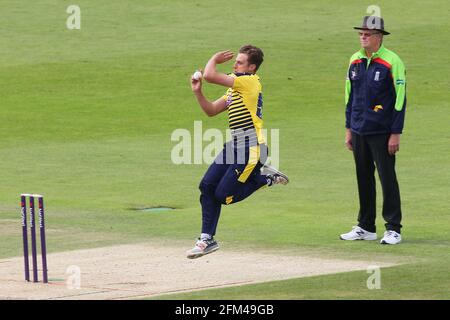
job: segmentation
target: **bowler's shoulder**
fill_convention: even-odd
[[[238,90],[250,91],[257,90],[261,90],[262,86],[258,75],[250,73],[234,73],[235,78],[234,82],[233,89]]]
[[[259,83],[260,81],[260,79],[258,75],[257,74],[247,73],[234,73],[235,81],[235,82],[246,83]]]

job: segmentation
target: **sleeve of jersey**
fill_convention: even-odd
[[[392,73],[393,79],[396,95],[396,100],[395,107],[393,112],[393,116],[391,128],[391,133],[399,134],[402,133],[404,123],[406,104],[406,72],[405,67],[402,61],[398,58],[392,66]]]
[[[345,97],[346,111],[345,109],[346,122],[345,124],[346,128],[350,128],[351,111],[352,97],[351,82],[349,78],[350,66],[347,72],[347,76],[345,84]]]

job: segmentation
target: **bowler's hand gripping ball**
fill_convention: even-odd
[[[193,74],[192,79],[199,81],[200,79],[201,81],[202,75],[203,74],[199,71],[197,71]]]

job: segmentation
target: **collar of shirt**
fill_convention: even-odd
[[[385,49],[382,43],[380,47],[376,52],[375,51],[372,55],[370,59],[367,56],[364,48],[361,48],[359,52],[359,58],[365,58],[369,60],[373,59],[374,58],[382,56],[385,50]]]

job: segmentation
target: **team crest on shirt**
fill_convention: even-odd
[[[376,71],[374,79],[374,81],[379,81],[380,71]]]

